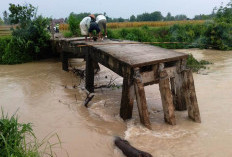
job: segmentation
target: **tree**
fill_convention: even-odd
[[[187,20],[187,16],[183,14],[179,14],[181,15],[176,15],[175,18],[175,20],[179,21],[183,20]]]
[[[10,23],[13,24],[20,24],[21,29],[22,28],[24,28],[33,20],[31,19],[35,18],[36,12],[36,8],[30,4],[26,4],[22,6],[18,4],[19,5],[16,5],[11,3],[8,5],[10,5],[9,9],[10,13],[9,18],[10,16]]]
[[[10,24],[9,16],[7,11],[4,11],[3,14],[3,18],[4,24],[7,24],[5,25]]]
[[[0,25],[3,25],[4,23],[4,22],[0,16]]]
[[[164,18],[163,17],[160,11],[156,11],[150,14],[151,18],[151,21],[160,21]]]
[[[136,21],[136,18],[133,14],[130,18],[130,22],[132,22]]]
[[[165,21],[173,21],[175,19],[174,16],[173,17],[169,11],[166,17],[165,16]]]
[[[215,19],[214,19],[215,21],[220,23],[221,22],[228,23],[232,23],[232,0],[225,6],[226,7],[220,6],[215,15]]]
[[[121,16],[119,19],[118,17],[118,22],[124,22],[125,21]]]

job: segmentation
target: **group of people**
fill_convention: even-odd
[[[92,14],[90,15],[89,16],[84,18],[80,23],[80,27],[81,33],[84,37],[85,35],[85,39],[87,42],[87,37],[89,36],[91,41],[93,38],[93,32],[95,29],[98,39],[103,40],[103,31],[104,29],[105,37],[107,37],[106,19],[107,18],[103,15],[98,15],[95,19],[95,15],[93,14]]]

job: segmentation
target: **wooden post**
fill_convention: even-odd
[[[172,78],[170,78],[171,91],[172,93],[173,99],[173,103],[175,107],[176,105],[176,100],[177,102],[176,97],[176,92],[175,79],[173,76]]]
[[[136,96],[137,103],[140,119],[141,123],[149,129],[151,129],[151,125],[150,123],[148,110],[147,106],[145,93],[144,88],[144,86],[142,82],[142,78],[140,72],[139,73],[139,68],[135,68],[134,71],[135,72],[134,79],[134,84]]]
[[[186,68],[186,61],[184,60],[177,62],[177,73],[175,77],[175,81],[176,95],[175,94],[176,100],[175,109],[179,111],[183,111],[187,109],[186,103],[185,99],[183,95],[184,95],[184,91],[182,87],[183,85],[183,77],[181,72]]]
[[[68,57],[67,52],[63,51],[61,53],[62,67],[62,68],[64,71],[68,71]]]
[[[166,122],[172,125],[175,125],[176,123],[174,111],[174,107],[172,94],[170,89],[169,80],[167,73],[163,68],[164,67],[163,64],[160,64],[160,69],[159,67],[160,72],[159,76],[160,76],[159,84],[159,88],[161,96],[163,109],[165,122]]]
[[[86,81],[86,85],[85,83],[86,88],[90,93],[94,92],[94,70],[93,59],[92,59],[90,54],[92,50],[89,48],[87,54],[85,55],[86,61],[86,79],[85,77]]]
[[[184,81],[183,86],[184,91],[184,96],[186,103],[188,111],[188,115],[190,119],[195,120],[193,121],[198,122],[200,123],[201,121],[199,109],[196,95],[194,83],[192,72],[191,70],[186,70],[182,72],[183,74]]]
[[[127,69],[125,73],[123,79],[123,84],[122,91],[121,102],[120,113],[120,117],[124,120],[126,120],[132,118],[132,114],[134,101],[135,91],[134,93],[133,76],[131,70],[132,69]]]

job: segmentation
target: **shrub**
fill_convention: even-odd
[[[11,40],[11,37],[0,37],[0,64],[2,61],[2,56],[3,56],[5,52],[6,46]]]
[[[12,37],[12,38],[8,44],[7,45],[5,49],[5,51],[3,55],[2,56],[1,62],[4,64],[15,64],[27,62],[32,60],[32,56],[28,53],[29,51],[29,45],[31,45],[30,41],[27,41],[23,39],[15,37]]]
[[[213,64],[209,62],[204,60],[198,61],[194,58],[192,54],[189,54],[187,61],[187,67],[191,69],[195,72],[199,71],[201,68],[205,69],[206,68],[205,65],[209,64]]]
[[[80,30],[79,26],[80,24],[80,20],[78,19],[71,13],[68,19],[69,27],[70,32],[74,35],[79,35],[80,34]]]

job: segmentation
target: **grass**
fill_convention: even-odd
[[[50,134],[47,136],[40,142],[36,138],[32,128],[32,124],[30,123],[19,123],[17,115],[15,114],[11,116],[8,116],[8,114],[4,114],[3,109],[2,110],[0,120],[0,156],[3,157],[42,157],[49,156],[51,157],[56,156],[52,149],[57,145],[61,145],[60,139],[59,138],[57,134]],[[48,141],[55,136],[58,140],[58,142],[56,143],[52,143],[52,144]]]

